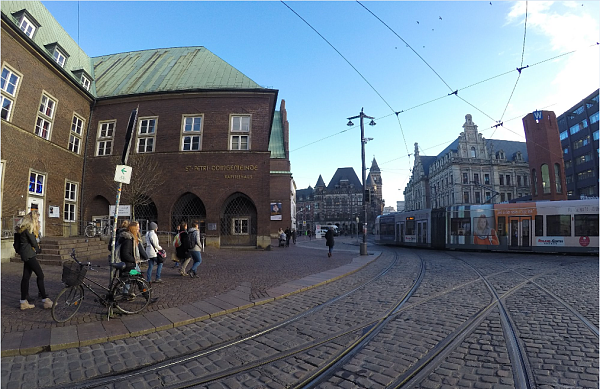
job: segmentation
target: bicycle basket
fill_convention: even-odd
[[[76,286],[81,284],[87,272],[87,267],[82,266],[75,262],[68,262],[63,264],[62,281],[68,286]]]

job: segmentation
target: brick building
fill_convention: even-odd
[[[284,100],[276,111],[278,91],[260,86],[204,47],[170,48],[123,53],[89,58],[64,31],[40,2],[8,2],[2,3],[2,202],[3,230],[8,226],[4,217],[25,213],[35,206],[42,211],[44,235],[56,236],[76,234],[83,222],[109,215],[109,205],[115,204],[117,184],[112,180],[124,148],[127,126],[131,112],[137,108],[138,118],[131,141],[131,150],[128,163],[133,169],[131,185],[124,185],[121,204],[130,204],[135,218],[158,222],[160,231],[170,231],[181,221],[199,220],[208,244],[215,246],[234,245],[265,247],[270,244],[270,235],[279,227],[271,224],[270,203],[281,203],[281,223],[292,224],[293,188],[289,159],[289,128]]]

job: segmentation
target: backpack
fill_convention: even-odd
[[[173,246],[176,248],[177,248],[181,246],[181,242],[180,233],[178,233],[175,237],[173,242]]]
[[[196,244],[196,233],[200,233],[197,231],[193,231],[195,232],[190,235],[188,233],[189,237],[189,249],[194,249],[194,248]]]
[[[13,247],[16,253],[19,254],[21,246],[21,244],[20,233],[15,232],[14,235]]]
[[[120,244],[118,240],[115,243],[115,248],[114,259],[113,263],[118,263],[122,262],[121,257],[121,252],[120,254],[121,246],[121,242]]]

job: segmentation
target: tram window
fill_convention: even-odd
[[[575,236],[599,236],[599,214],[582,214],[580,215],[574,215],[575,229]]]
[[[406,223],[406,235],[415,235],[415,221],[413,220],[407,220]]]
[[[451,235],[460,236],[471,235],[471,222],[470,218],[451,218]]]
[[[571,215],[547,215],[546,220],[546,226],[547,236],[571,236]]]
[[[506,230],[505,226],[506,224],[506,220],[504,216],[500,216],[498,217],[497,230],[498,236],[506,236]]]
[[[543,236],[543,215],[536,215],[535,218],[535,236]]]

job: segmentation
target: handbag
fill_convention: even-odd
[[[146,240],[150,243],[153,248],[157,253],[157,263],[163,263],[165,258],[166,258],[167,254],[166,255],[166,250],[162,249],[161,250],[157,250],[153,243],[151,239],[147,236],[147,238]]]

